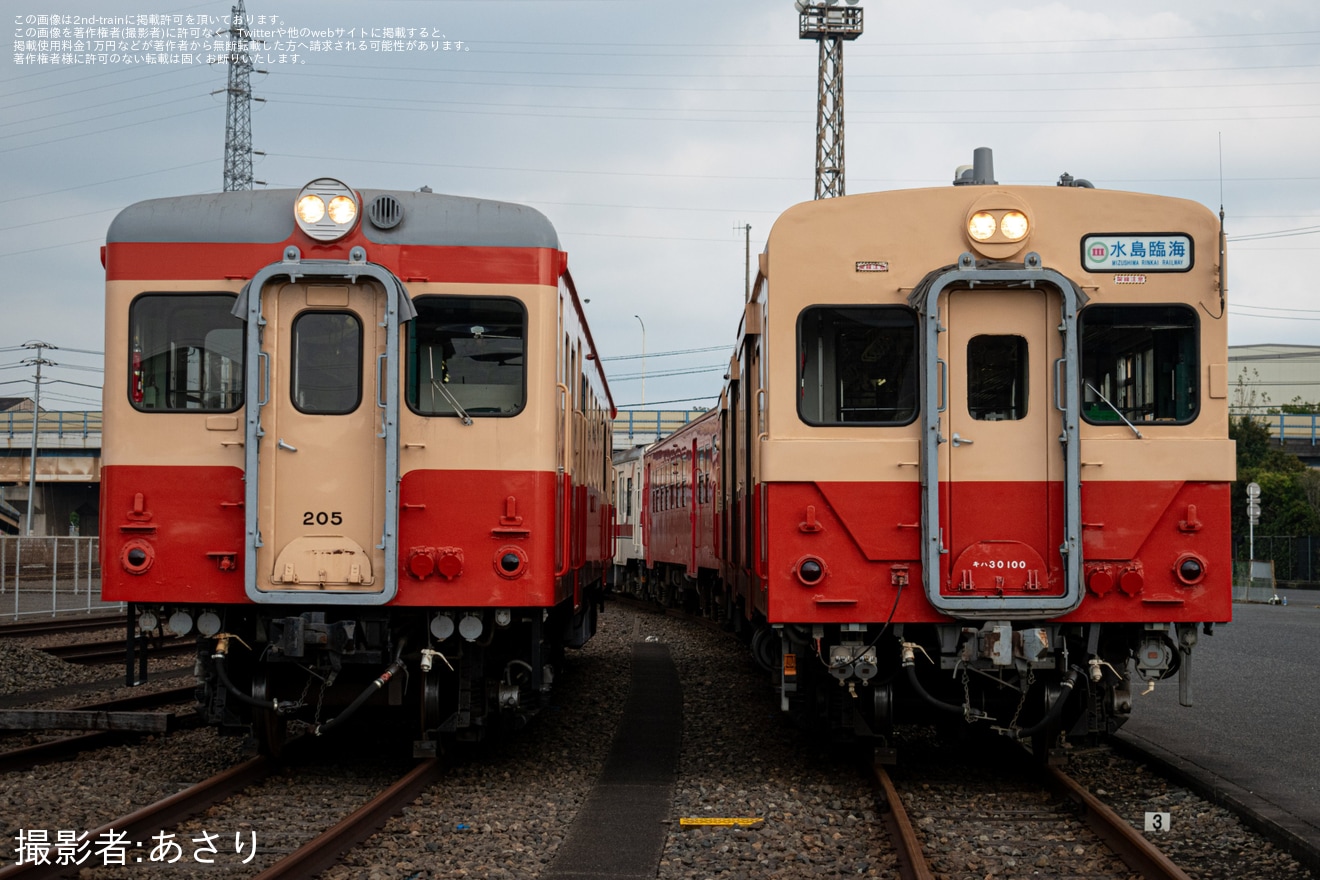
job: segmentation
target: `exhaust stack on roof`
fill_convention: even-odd
[[[970,166],[959,166],[956,170],[953,184],[957,186],[970,185],[996,185],[993,168],[993,157],[991,148],[983,147],[974,149],[974,164]]]

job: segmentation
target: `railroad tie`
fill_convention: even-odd
[[[593,880],[655,877],[667,834],[681,741],[682,723],[682,693],[677,671],[666,645],[640,642],[633,645],[631,683],[622,718],[600,775],[576,817],[546,874],[544,880]]]

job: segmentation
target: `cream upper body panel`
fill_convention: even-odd
[[[879,427],[808,424],[792,402],[801,397],[798,344],[803,310],[816,305],[908,307],[908,298],[929,272],[957,264],[960,254],[1021,264],[1028,253],[1039,253],[1044,267],[1070,278],[1090,304],[1185,304],[1196,313],[1200,395],[1195,420],[1175,426],[1142,425],[1140,440],[1124,425],[1080,423],[1082,461],[1096,459],[1087,446],[1094,441],[1111,450],[1104,465],[1084,467],[1084,480],[1179,479],[1232,479],[1234,445],[1226,439],[1228,413],[1222,378],[1227,360],[1227,330],[1221,293],[1218,218],[1196,202],[1144,194],[1067,187],[967,186],[874,193],[805,203],[787,210],[775,224],[762,257],[758,297],[766,317],[765,350],[770,390],[764,457],[767,479],[818,479],[822,464],[845,479],[919,480],[919,470],[900,463],[916,459],[922,423]],[[1131,273],[1086,271],[1082,242],[1087,235],[1158,234],[1188,236],[1194,257],[1190,271]],[[1021,243],[977,247],[966,231],[968,218],[979,209],[1002,205],[1026,213],[1032,229]],[[1176,450],[1188,440],[1200,441],[1195,459]],[[1057,348],[1057,334],[1039,343]],[[1006,467],[1012,470],[1012,450],[1005,450]]]

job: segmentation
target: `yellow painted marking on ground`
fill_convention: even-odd
[[[680,819],[680,826],[750,826],[765,821],[761,818],[714,818],[692,817],[684,817]]]

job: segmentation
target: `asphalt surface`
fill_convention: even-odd
[[[1119,738],[1150,752],[1196,782],[1203,792],[1246,813],[1253,824],[1272,823],[1284,829],[1284,841],[1295,856],[1315,870],[1320,864],[1320,674],[1320,591],[1281,590],[1277,593],[1288,605],[1234,603],[1232,623],[1216,626],[1213,637],[1202,635],[1193,653],[1193,707],[1179,706],[1177,678],[1158,683],[1153,693],[1136,697],[1132,719],[1119,732]]]

